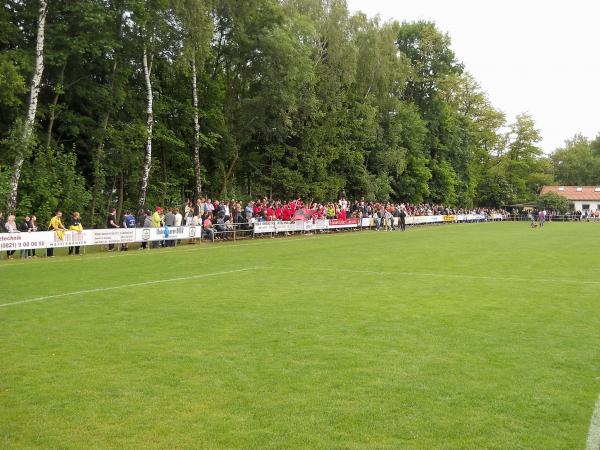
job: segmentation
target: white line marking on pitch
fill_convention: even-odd
[[[595,407],[590,423],[589,430],[586,443],[586,450],[598,450],[600,447],[600,395],[595,403]]]
[[[33,298],[2,304],[0,304],[0,307],[5,307],[15,305],[35,302],[39,302],[52,299],[88,293],[103,292],[113,290],[144,286],[156,284],[189,280],[236,273],[257,270],[261,267],[253,267],[251,268],[247,268],[218,272],[180,277],[128,284],[102,288],[97,288],[85,290],[69,292],[58,294]]]
[[[474,279],[505,281],[540,282],[553,283],[589,284],[595,285],[600,283],[600,281],[588,280],[564,279],[556,278],[558,279],[529,278],[519,277],[485,276],[459,274],[441,273],[406,272],[402,271],[396,272],[370,271],[364,270],[342,269],[336,269],[316,267],[310,268],[317,271],[325,271],[339,273],[348,273],[374,275],[401,276],[414,276],[435,277],[442,278],[446,277],[451,278]],[[289,267],[271,267],[268,269],[297,270]]]

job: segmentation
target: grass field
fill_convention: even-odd
[[[235,449],[585,449],[589,424],[600,389],[600,223],[550,223],[542,230],[532,230],[523,222],[430,227],[390,233],[363,232],[197,246],[113,255],[0,262],[0,448],[123,449],[178,448]]]

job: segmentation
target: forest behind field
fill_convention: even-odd
[[[81,211],[86,225],[102,222],[108,207],[137,210],[153,204],[181,204],[182,198],[203,195],[220,198],[268,197],[331,200],[340,197],[439,203],[451,206],[500,206],[534,199],[543,184],[600,185],[600,137],[589,139],[580,135],[569,138],[562,149],[542,149],[534,118],[525,113],[510,119],[492,105],[484,90],[452,50],[451,38],[431,22],[388,22],[349,12],[345,0],[6,0],[0,11],[0,198],[8,211],[34,212],[43,220],[56,208]]]

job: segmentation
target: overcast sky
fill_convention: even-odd
[[[550,152],[563,145],[564,141],[577,133],[593,138],[600,132],[600,38],[598,34],[598,22],[600,18],[600,0],[489,0],[347,0],[351,11],[362,11],[371,17],[378,14],[385,20],[411,21],[420,19],[433,20],[441,30],[449,34],[457,57],[476,78],[488,94],[494,106],[506,113],[509,123],[520,112],[530,112],[543,136],[542,146],[545,152]]]

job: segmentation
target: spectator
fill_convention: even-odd
[[[150,210],[145,210],[144,215],[143,227],[149,229],[153,227],[153,225],[152,214]],[[144,250],[148,248],[148,241],[144,240],[141,247],[138,249],[143,250]]]
[[[31,218],[29,215],[26,215],[24,219],[21,223],[19,227],[19,231],[23,233],[28,233],[32,230],[30,230]],[[32,250],[28,250],[24,249],[22,250],[21,251],[21,259],[28,258],[31,251]]]
[[[9,233],[20,233],[20,231],[17,226],[15,219],[16,219],[14,215],[10,214],[7,218],[6,222],[4,224],[4,229]],[[15,252],[15,250],[8,250],[7,253],[8,259],[13,259],[13,256]]]
[[[212,222],[212,212],[208,212],[206,218],[203,223],[203,232],[204,236],[210,238],[212,242],[213,240],[214,242],[215,233]]]
[[[210,198],[206,200],[205,207],[204,209],[205,213],[213,213],[215,209],[215,207],[213,204],[211,199]]]
[[[155,209],[154,213],[152,215],[152,227],[155,228],[160,228],[162,220],[161,216],[162,212],[162,208],[160,206],[156,206]],[[158,248],[160,243],[159,241],[152,241],[152,248]]]
[[[38,230],[37,220],[36,216],[32,214],[31,216],[30,214],[30,232],[37,232]],[[29,252],[29,256],[35,258],[36,256],[36,249],[31,249]]]
[[[128,229],[135,228],[136,226],[136,222],[135,218],[128,209],[123,217],[123,224],[122,222],[123,227]],[[128,251],[128,243],[123,243],[121,246],[121,250],[124,251]]]
[[[185,219],[185,226],[192,226],[197,225],[197,222],[195,223],[194,224],[196,215],[194,213],[194,208],[192,207],[190,208],[186,208],[184,221]]]
[[[110,229],[116,229],[120,227],[117,223],[116,212],[116,210],[117,209],[114,208],[110,209],[109,214],[107,218],[107,228]],[[108,244],[108,251],[110,252],[114,251],[115,246],[111,243],[112,244]]]
[[[383,209],[384,219],[384,229],[387,231],[392,231],[393,229],[393,217],[390,211],[386,208]]]
[[[176,218],[174,213],[173,212],[173,208],[168,208],[168,210],[164,218],[164,222],[165,228],[172,227],[176,226],[175,225]],[[167,247],[171,247],[175,245],[175,241],[171,239],[167,239],[166,241],[165,239],[165,246]],[[168,232],[164,234],[167,235]]]
[[[246,206],[244,210],[246,221],[250,221],[250,220],[254,215],[254,203],[253,201],[249,201]]]
[[[201,219],[204,214],[206,210],[206,204],[203,197],[199,199],[197,199],[196,204],[194,208],[194,215],[197,219],[197,224],[201,224]]]
[[[217,218],[215,225],[214,223],[215,235],[217,232],[220,236],[220,238],[226,238],[225,233],[225,217],[218,215]]]
[[[344,211],[347,209],[348,203],[345,197],[343,196],[342,195],[339,201],[339,206],[340,210]]]
[[[160,206],[156,206],[154,213],[152,215],[152,227],[157,228],[161,227],[162,223],[162,209]]]
[[[66,230],[61,220],[62,216],[62,211],[56,211],[55,215],[50,221],[48,227],[48,231],[54,231],[58,239],[62,240],[64,236],[64,233]],[[47,249],[47,257],[54,258],[54,249],[55,248],[51,247]]]
[[[184,211],[183,216],[185,219],[188,215],[188,213],[191,209],[192,212],[194,208],[194,206],[191,200],[190,199],[186,199],[183,210]]]
[[[69,229],[78,233],[83,233],[83,228],[81,222],[80,213],[74,211],[71,217]],[[73,252],[77,255],[81,254],[80,253],[80,246],[69,246],[68,255],[71,256]]]
[[[182,214],[180,212],[179,208],[175,208],[175,227],[180,227],[182,226],[183,218]],[[181,241],[179,239],[176,241],[177,245],[179,245]]]

